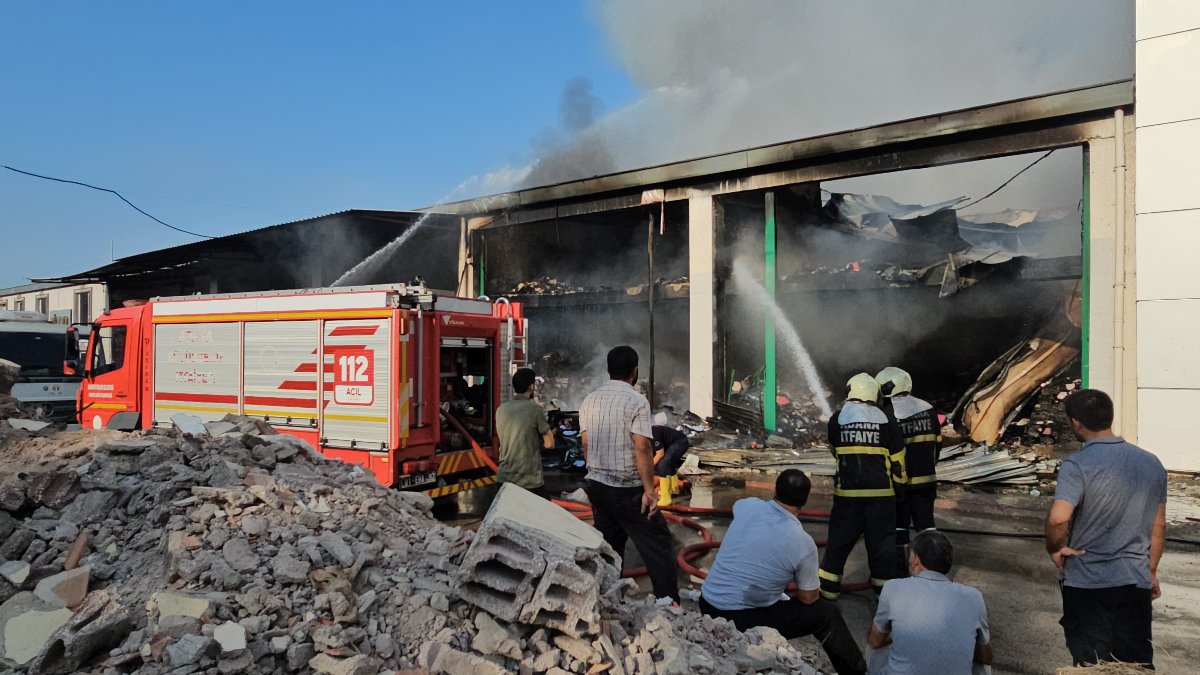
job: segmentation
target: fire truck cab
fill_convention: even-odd
[[[494,410],[511,392],[508,376],[525,362],[526,326],[519,304],[453,297],[420,287],[395,285],[158,298],[105,312],[92,327],[77,406],[80,424],[95,428],[147,428],[172,425],[171,415],[187,412],[209,423],[232,413],[262,419],[280,431],[306,440],[325,455],[364,466],[385,485],[419,489],[438,497],[496,481],[471,445],[472,439],[495,460]],[[450,425],[444,416],[453,416],[460,424]],[[459,426],[473,438],[463,438]]]

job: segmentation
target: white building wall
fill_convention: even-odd
[[[1136,212],[1138,444],[1157,454],[1170,470],[1200,471],[1200,446],[1195,442],[1200,429],[1200,311],[1200,267],[1195,260],[1200,247],[1200,166],[1194,159],[1200,154],[1200,88],[1196,84],[1200,60],[1200,3],[1193,0],[1138,0],[1136,12]]]
[[[14,289],[0,289],[0,309],[13,309],[20,308],[30,311],[37,311],[39,307],[38,299],[44,298],[48,307],[48,313],[52,319],[56,318],[62,323],[84,323],[94,321],[108,306],[108,296],[105,284],[80,284],[47,289],[30,290],[22,292],[6,292]],[[79,307],[77,296],[82,293],[89,293],[87,316],[82,316],[76,311]]]

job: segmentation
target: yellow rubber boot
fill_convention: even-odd
[[[659,482],[658,507],[669,506],[672,502],[672,495],[670,478],[662,479],[660,478]]]

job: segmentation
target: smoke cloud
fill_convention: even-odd
[[[752,3],[731,3],[718,0],[614,0],[593,3],[594,14],[608,37],[613,53],[644,93],[639,100],[584,127],[581,123],[597,109],[590,91],[573,82],[564,93],[562,123],[569,140],[537,145],[528,173],[508,167],[498,174],[516,180],[510,187],[528,187],[712,154],[1130,77],[1133,69],[1133,3],[1113,2],[1016,0],[999,3],[934,0],[917,5],[880,0],[831,3],[762,0]],[[566,112],[568,99],[588,104]]]

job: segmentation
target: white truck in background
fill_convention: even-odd
[[[68,362],[78,362],[79,334],[73,334],[74,327],[50,322],[45,315],[38,312],[20,310],[0,310],[0,358],[20,365],[20,376],[10,392],[35,419],[50,421],[71,421],[75,416],[76,399],[82,377],[68,373]]]

